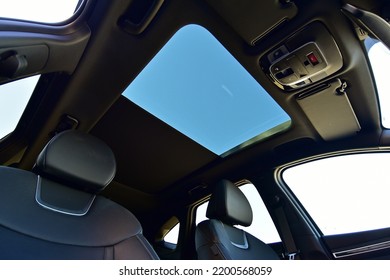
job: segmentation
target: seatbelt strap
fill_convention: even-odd
[[[274,209],[274,213],[278,221],[280,228],[281,237],[283,241],[285,247],[286,253],[283,254],[286,259],[292,260],[299,259],[299,251],[296,247],[291,231],[290,227],[289,225],[281,202],[279,202]]]

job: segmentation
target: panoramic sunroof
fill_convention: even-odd
[[[221,156],[225,156],[241,148],[270,136],[286,129],[291,125],[291,119],[248,72],[243,67],[206,29],[197,25],[187,25],[178,31],[128,87],[122,94],[139,106],[214,153]]]

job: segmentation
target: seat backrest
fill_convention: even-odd
[[[278,255],[275,253],[271,247],[247,232],[233,226],[238,225],[247,226],[251,225],[253,216],[251,207],[245,195],[231,182],[227,180],[222,180],[217,184],[213,193],[210,199],[206,214],[209,219],[198,224],[195,234],[195,241],[198,259],[216,259],[239,260],[255,260],[264,259],[268,260],[279,259]]]
[[[142,234],[142,229],[139,222],[133,214],[123,207],[99,195],[98,192],[108,185],[114,177],[116,170],[115,158],[112,151],[106,144],[92,136],[81,132],[73,131],[65,131],[54,137],[45,147],[38,158],[33,172],[2,166],[0,172],[0,259],[159,259],[151,246]]]

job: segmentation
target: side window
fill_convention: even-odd
[[[162,229],[163,241],[168,243],[175,247],[177,245],[178,241],[180,225],[180,223],[177,217],[175,216],[173,216],[163,225]]]
[[[176,245],[178,241],[180,225],[180,223],[177,223],[174,227],[170,229],[168,233],[165,235],[164,240],[166,242]]]
[[[390,227],[390,220],[388,216],[388,206],[390,194],[390,178],[388,174],[390,163],[390,153],[386,152],[355,154],[339,156],[317,160],[293,166],[282,171],[281,178],[294,194],[325,236],[330,235],[365,231]]]
[[[388,80],[388,74],[387,67],[390,62],[390,50],[381,42],[369,37],[365,40],[365,44],[368,55],[374,76],[380,105],[382,124],[386,128],[390,129],[390,99],[389,94],[390,86]]]
[[[37,83],[40,75],[30,77],[11,82],[0,86],[0,139],[4,137],[13,131],[16,127],[21,117],[35,87]]]
[[[266,207],[257,190],[253,184],[247,182],[247,184],[240,186],[240,188],[247,198],[252,207],[253,215],[253,220],[252,225],[248,227],[236,226],[248,232],[259,239],[266,243],[274,243],[281,242],[281,239],[272,220]],[[207,219],[206,214],[206,210],[209,202],[205,202],[197,207],[196,212],[196,225],[202,221]]]

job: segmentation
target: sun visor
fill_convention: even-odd
[[[292,18],[296,15],[298,10],[295,4],[291,1],[279,0],[281,1],[268,1],[248,0],[244,1],[240,0],[231,0],[227,1],[215,0],[205,0],[217,13],[225,19],[246,42],[251,45],[255,45],[257,41],[285,22]]]
[[[361,128],[347,95],[346,84],[337,79],[329,84],[323,84],[319,90],[306,92],[297,96],[297,101],[300,106],[316,130],[324,140],[332,140],[338,138],[347,137],[357,133]]]

